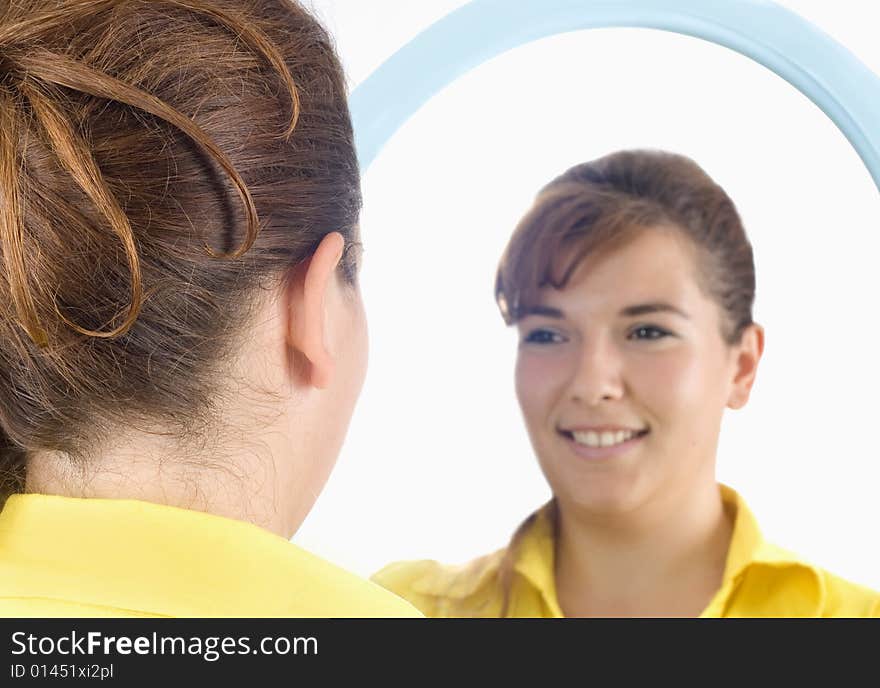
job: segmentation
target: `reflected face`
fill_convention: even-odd
[[[543,289],[538,306],[518,322],[519,346],[516,369],[516,391],[534,450],[559,504],[596,513],[621,513],[635,509],[650,499],[683,489],[699,480],[714,480],[714,464],[722,415],[731,398],[736,374],[736,350],[722,339],[722,316],[719,307],[699,286],[695,250],[677,229],[657,228],[644,231],[622,247],[583,261],[564,290]]]

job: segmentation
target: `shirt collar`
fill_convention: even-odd
[[[724,581],[736,578],[748,566],[760,556],[764,539],[754,516],[738,493],[725,485],[720,485],[722,500],[725,509],[733,518],[733,528],[723,576]]]
[[[705,616],[727,615],[785,617],[798,616],[819,616],[827,595],[825,580],[819,569],[799,558],[796,554],[768,542],[764,538],[753,514],[739,493],[724,485],[720,485],[724,508],[734,515],[734,526],[720,590],[704,612]]]
[[[553,616],[562,618],[563,614],[558,604],[555,581],[555,520],[554,516],[555,506],[552,501],[536,511],[534,522],[521,543],[514,569],[527,580],[540,593],[544,603]]]
[[[203,617],[276,616],[331,617],[371,616],[414,615],[410,607],[377,586],[348,573],[256,525],[201,512],[133,500],[85,499],[30,494],[10,496],[0,517],[0,574],[4,596],[46,597],[165,616]]]
[[[798,600],[789,600],[783,590],[772,600],[764,600],[762,611],[781,616],[794,615],[791,609],[805,610],[806,615],[814,615],[825,595],[823,579],[816,568],[798,559],[795,554],[765,541],[753,513],[739,494],[727,485],[719,485],[724,508],[733,516],[734,522],[721,587],[716,598],[711,601],[704,614],[715,615],[724,611],[734,590],[743,578],[745,573],[754,567],[769,567],[781,573],[786,569],[807,579],[809,595],[803,596],[804,586],[798,586]],[[555,541],[553,507],[552,501],[535,512],[533,521],[520,542],[514,568],[540,595],[552,616],[564,616],[558,604],[555,582]],[[446,585],[441,594],[462,599],[475,592],[497,573],[506,551],[502,550],[467,567],[463,567],[451,585]],[[439,593],[438,582],[427,580],[420,587],[425,591]],[[773,613],[776,607],[786,612]]]
[[[552,611],[558,609],[555,590],[554,563],[555,539],[552,518],[552,502],[528,516],[525,531],[516,552],[516,559],[513,564],[514,571],[525,577],[540,594]],[[496,581],[502,564],[507,556],[508,549],[502,549],[462,565],[451,567],[432,567],[412,582],[413,589],[420,593],[460,600],[468,598],[490,582]]]
[[[734,515],[734,525],[723,578],[728,581],[738,578],[749,566],[760,564],[779,567],[792,566],[808,569],[815,571],[814,567],[800,559],[796,554],[768,542],[764,538],[753,514],[741,496],[733,489],[725,485],[720,485],[724,508]]]

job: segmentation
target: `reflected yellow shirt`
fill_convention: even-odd
[[[281,537],[252,524],[205,513],[133,500],[81,499],[29,494],[10,496],[0,516],[0,617],[421,617],[411,605],[370,582],[345,571],[305,551]]]
[[[721,586],[701,615],[705,617],[849,617],[880,616],[880,594],[831,574],[764,540],[754,517],[738,494],[727,486],[721,486],[722,498],[728,511],[734,514],[734,526]],[[430,560],[393,563],[374,575],[373,580],[411,602],[429,617],[496,617],[500,615],[503,595],[498,579],[499,566],[505,553],[504,549],[461,566],[445,566]],[[554,539],[551,520],[546,507],[540,510],[521,542],[514,568],[509,615],[516,617],[563,617],[556,595],[554,571]]]

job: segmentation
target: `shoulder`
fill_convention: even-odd
[[[880,617],[880,593],[865,586],[853,582],[823,569],[819,569],[823,582],[825,603],[822,616],[835,617]]]
[[[784,548],[766,542],[760,547],[759,554],[746,573],[743,587],[753,594],[754,604],[760,604],[764,612],[779,616],[844,617],[861,617],[880,616],[880,593],[835,574]]]
[[[0,602],[0,618],[112,618],[116,617],[163,618],[168,618],[166,615],[155,613],[105,605],[88,603],[65,599],[57,599],[46,597],[1,597]]]
[[[497,595],[497,576],[500,563],[506,551],[502,549],[463,564],[451,565],[432,560],[416,560],[395,562],[378,571],[372,578],[374,582],[408,601],[426,615],[437,617],[486,615],[487,608]]]

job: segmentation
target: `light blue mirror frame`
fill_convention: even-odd
[[[733,49],[772,70],[801,91],[829,116],[857,151],[880,189],[880,78],[843,47],[800,16],[768,0],[473,0],[430,26],[394,54],[353,91],[350,102],[361,169],[366,170],[399,127],[436,93],[465,73],[497,55],[537,39],[561,33],[593,28],[632,27],[659,29],[697,37]]]

